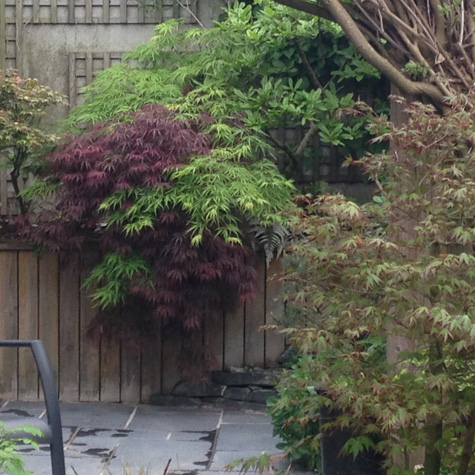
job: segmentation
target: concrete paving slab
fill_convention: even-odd
[[[62,424],[67,426],[107,428],[123,429],[135,407],[132,405],[107,403],[109,404],[99,403],[60,403]]]
[[[166,441],[157,441],[152,439],[138,438],[131,437],[121,442],[115,454],[115,458],[109,464],[110,469],[115,470],[119,469],[125,462],[136,468],[145,468],[149,466],[152,468],[162,468],[162,473],[168,462],[170,460],[169,470],[201,470],[206,468],[209,462],[211,444],[206,441],[190,441],[186,442]]]
[[[227,425],[222,425],[219,434],[216,451],[230,451],[245,452],[254,451],[259,453],[263,451],[276,451],[276,445],[280,440],[273,436],[273,430],[271,424],[229,424]]]
[[[226,410],[209,408],[190,408],[143,406],[95,403],[62,404],[63,432],[66,447],[65,458],[68,475],[138,475],[140,469],[148,470],[147,475],[162,475],[169,460],[167,475],[226,475],[225,466],[237,458],[247,459],[264,451],[270,454],[276,454],[280,451],[275,447],[278,441],[273,435],[269,416],[262,412]],[[49,451],[46,445],[39,453],[27,447],[21,447],[27,468],[35,475],[51,474]],[[11,403],[11,408],[38,416],[41,403]],[[234,472],[240,472],[238,466]]]
[[[238,459],[241,459],[245,460],[251,457],[261,455],[262,452],[266,452],[268,455],[273,455],[281,452],[277,449],[266,451],[260,451],[256,448],[255,450],[239,451],[234,450],[228,451],[217,451],[213,457],[213,461],[210,467],[210,470],[225,471],[226,466],[230,463]],[[240,472],[241,468],[238,464],[234,469],[230,470],[230,472]]]
[[[209,431],[215,429],[221,415],[220,411],[204,409],[200,410],[184,408],[172,408],[174,409],[152,406],[139,406],[135,415],[128,428],[135,431],[147,432],[164,431],[179,431],[186,430],[191,431],[195,430],[200,431]]]
[[[0,408],[0,420],[2,414],[9,414],[16,415],[22,417],[39,417],[45,410],[45,404],[42,402],[30,402],[12,401],[8,401]]]
[[[246,411],[225,411],[223,417],[222,424],[271,424],[271,416],[264,412]]]

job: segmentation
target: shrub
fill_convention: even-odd
[[[368,156],[360,162],[381,190],[374,203],[361,207],[340,196],[302,197],[299,227],[302,239],[293,246],[293,253],[299,257],[286,271],[291,288],[288,294],[289,302],[305,319],[303,326],[289,330],[302,355],[313,356],[301,359],[298,372],[292,374],[293,394],[300,391],[297,403],[306,409],[289,420],[302,425],[324,405],[339,415],[323,428],[350,429],[356,435],[346,443],[345,451],[356,454],[368,448],[381,452],[386,457],[388,474],[413,473],[408,454],[423,449],[425,475],[438,475],[444,467],[459,475],[467,474],[474,464],[473,451],[475,432],[474,398],[475,326],[473,279],[475,272],[473,241],[475,233],[475,192],[474,115],[466,98],[455,98],[442,117],[430,106],[418,103],[406,104],[407,121],[400,127],[376,118],[375,126],[380,134],[378,140],[392,140],[395,152]],[[389,347],[397,336],[407,349],[395,358]],[[309,395],[305,389],[316,384],[322,385],[324,393]],[[384,358],[386,343],[391,360]]]
[[[253,150],[246,156],[234,156],[218,134],[208,131],[212,118],[182,119],[163,106],[149,104],[137,112],[129,112],[110,122],[98,124],[86,133],[69,137],[48,157],[44,179],[31,187],[28,196],[55,191],[54,209],[45,210],[34,227],[27,220],[20,227],[20,233],[49,250],[80,248],[88,237],[96,236],[103,253],[102,259],[89,276],[87,283],[95,285],[94,298],[104,310],[98,323],[135,342],[156,333],[156,324],[163,320],[188,331],[200,329],[204,320],[216,311],[253,297],[255,279],[254,256],[246,234],[247,223],[252,217],[267,225],[279,219],[278,212],[290,201],[291,183],[282,178],[272,164]],[[137,308],[139,301],[144,305],[142,311],[108,312],[113,307]]]

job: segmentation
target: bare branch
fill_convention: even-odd
[[[421,94],[429,96],[438,103],[444,103],[444,95],[441,90],[437,86],[427,83],[411,81],[399,70],[385,58],[383,57],[375,50],[364,36],[353,19],[338,0],[325,0],[325,4],[330,12],[342,28],[349,40],[366,60],[384,74],[400,88],[404,93],[417,95]]]

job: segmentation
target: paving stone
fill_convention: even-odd
[[[225,411],[222,420],[222,424],[271,424],[271,416],[267,414],[263,410],[258,412],[256,411]]]
[[[201,411],[186,409],[163,410],[163,408],[152,406],[139,406],[136,414],[129,427],[132,431],[151,432],[158,430],[163,431],[177,431],[185,430],[210,431],[215,429],[219,420],[220,412],[208,410],[201,410]]]
[[[32,402],[10,401],[5,406],[0,409],[0,420],[1,418],[1,414],[14,414],[23,417],[39,417],[46,410],[44,402]]]
[[[237,451],[234,450],[230,451],[218,451],[216,452],[211,465],[210,470],[219,470],[224,471],[227,465],[232,462],[240,458],[245,460],[251,457],[255,456],[259,456],[263,452],[256,448],[255,450]],[[270,455],[279,453],[278,449],[275,449],[271,451],[264,451]],[[231,470],[231,472],[240,472],[241,466],[239,465]],[[253,473],[252,470],[248,472]]]
[[[62,424],[68,426],[123,429],[135,406],[125,404],[83,403],[60,403]]]
[[[226,451],[259,451],[276,450],[276,445],[280,440],[273,436],[273,430],[271,425],[261,424],[262,425],[244,424],[228,424],[221,426],[218,438],[217,451],[225,450]]]
[[[210,454],[211,444],[207,441],[178,442],[169,440],[155,440],[149,437],[137,437],[127,439],[120,443],[114,458],[109,465],[111,471],[116,470],[127,463],[136,468],[148,468],[155,469],[160,468],[162,473],[169,460],[171,460],[169,470],[198,470],[206,468]]]

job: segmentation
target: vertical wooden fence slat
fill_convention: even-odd
[[[138,8],[138,23],[144,23],[145,21],[145,12],[146,6],[144,1],[144,4],[140,4],[140,2],[139,1]]]
[[[180,379],[179,362],[179,358],[182,351],[182,338],[170,329],[164,328],[162,334],[162,394],[166,395],[170,394],[175,385]]]
[[[80,401],[99,401],[100,397],[100,360],[99,341],[88,338],[87,333],[88,328],[92,320],[97,315],[97,308],[94,307],[90,295],[94,290],[87,288],[83,288],[82,284],[98,260],[98,253],[94,252],[83,253],[81,264],[80,312],[80,328],[79,332],[80,344],[80,351],[79,355],[80,361],[79,367],[80,383],[80,392],[79,397]]]
[[[141,380],[141,365],[140,354],[134,354],[134,350],[128,348],[123,345],[121,349],[121,366],[120,381],[121,385],[120,398],[121,402],[131,402],[131,403],[140,401],[141,395],[141,390],[140,386]]]
[[[104,70],[110,67],[111,65],[111,56],[110,52],[105,52],[104,55],[103,64],[103,68]]]
[[[57,384],[59,377],[59,286],[58,272],[59,270],[58,254],[48,253],[39,258],[39,338],[43,341]]]
[[[160,329],[160,334],[157,335],[152,344],[152,342],[143,349],[141,360],[141,395],[140,400],[145,403],[149,402],[150,396],[156,393],[161,394],[162,390],[161,385],[161,373],[162,363],[161,359],[162,351],[162,333]]]
[[[32,22],[35,23],[39,23],[40,21],[39,15],[40,11],[40,4],[39,0],[33,0],[32,13]]]
[[[111,341],[104,339],[101,342],[101,351],[100,400],[103,402],[120,402],[120,346],[117,340]]]
[[[92,82],[93,78],[93,56],[91,52],[87,52],[86,55],[86,85],[90,84]]]
[[[8,213],[8,191],[7,172],[4,168],[0,168],[0,210],[2,215],[7,215]]]
[[[77,253],[67,252],[69,253],[60,252],[59,280],[59,333],[60,337],[59,354],[59,369],[60,399],[66,401],[79,401],[79,314],[80,310],[79,299],[80,263],[79,257]]]
[[[226,312],[224,320],[224,366],[227,370],[231,367],[242,367],[244,363],[244,305],[239,304],[235,310]]]
[[[76,105],[77,100],[77,96],[76,73],[76,54],[72,52],[69,56],[69,106],[72,110]]]
[[[272,260],[266,274],[266,289],[265,294],[266,302],[265,325],[276,325],[278,319],[283,316],[284,308],[284,304],[281,291],[282,286],[280,280],[282,272],[282,266],[280,260]],[[265,331],[265,367],[273,367],[277,365],[279,356],[281,355],[284,349],[285,337],[276,331]]]
[[[204,324],[204,341],[205,347],[215,359],[217,364],[217,369],[222,370],[224,367],[224,322],[225,316],[224,312],[216,312],[210,315],[209,315]]]
[[[19,297],[19,339],[38,339],[38,258],[30,251],[23,251],[19,253],[18,264],[19,283],[18,287]],[[32,353],[30,349],[20,348],[19,355],[18,369],[19,373],[18,384],[18,397],[23,400],[32,401],[37,400],[39,395],[38,374]]]
[[[106,24],[110,23],[110,5],[109,1],[111,0],[103,0],[103,23]]]
[[[57,15],[57,0],[50,0],[50,20],[53,24],[57,23],[58,18]]]
[[[69,24],[73,24],[76,22],[75,19],[75,0],[69,0],[68,3],[68,22]]]
[[[15,18],[16,28],[16,51],[15,53],[16,63],[15,67],[21,77],[22,73],[22,50],[23,28],[23,0],[16,0]]]
[[[127,0],[120,0],[120,23],[125,24],[123,23],[127,23]]]
[[[85,6],[85,13],[86,11],[85,18],[86,23],[92,23],[92,0],[84,0],[86,1]]]
[[[265,263],[262,258],[257,264],[257,285],[256,294],[253,300],[246,303],[245,310],[245,333],[244,356],[244,364],[260,367],[264,367],[264,333],[258,329],[265,323],[265,300],[264,296],[265,280]]]
[[[6,10],[5,1],[1,1],[0,4],[0,69],[6,69]]]
[[[18,339],[18,281],[17,252],[10,252],[0,252],[0,307],[1,311],[0,326],[0,338],[5,339]],[[2,394],[2,398],[9,399],[16,399],[18,386],[17,373],[18,351],[14,349],[3,349],[0,352],[0,389]]]

